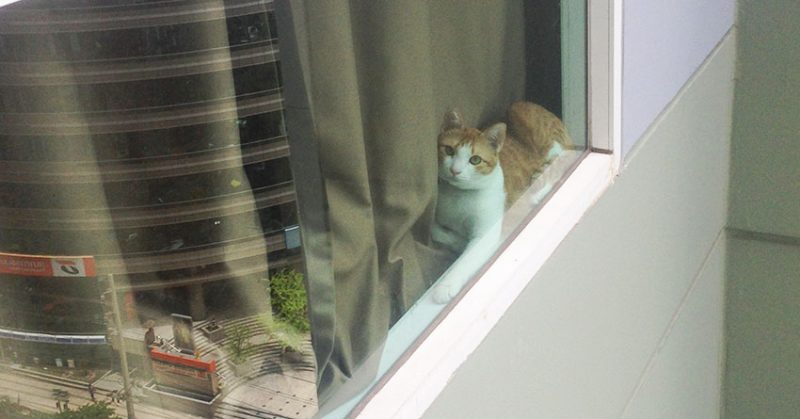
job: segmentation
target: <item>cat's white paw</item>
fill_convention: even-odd
[[[432,295],[433,301],[438,304],[445,304],[449,302],[454,297],[458,294],[460,288],[453,284],[443,283],[435,286]]]
[[[544,199],[549,193],[552,190],[553,186],[552,184],[546,184],[543,188],[539,190],[530,197],[530,202],[532,206],[538,206]]]

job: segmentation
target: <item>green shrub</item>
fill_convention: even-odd
[[[270,294],[274,312],[277,317],[291,325],[301,332],[306,332],[310,330],[310,326],[307,315],[307,297],[306,290],[303,283],[303,275],[295,270],[289,269],[284,269],[274,274],[270,279]]]
[[[282,320],[268,317],[265,317],[260,320],[262,325],[273,340],[274,339],[280,346],[283,351],[290,350],[301,353],[303,352],[302,346],[306,336],[294,326]]]

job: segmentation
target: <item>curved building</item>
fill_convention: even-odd
[[[284,127],[277,39],[271,2],[254,0],[150,1],[124,0],[63,0],[59,2],[28,0],[5,7],[0,15],[0,253],[95,256],[98,278],[55,278],[0,275],[0,338],[5,358],[25,354],[35,358],[72,357],[84,363],[108,350],[101,340],[65,342],[66,336],[103,336],[107,332],[100,295],[106,290],[102,277],[113,273],[125,321],[133,325],[171,313],[189,314],[196,320],[233,312],[242,314],[269,306],[262,282],[270,270],[301,263],[293,183],[288,160],[288,141]]]

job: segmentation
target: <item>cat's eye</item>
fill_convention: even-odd
[[[446,155],[450,156],[454,155],[454,151],[453,147],[449,146],[444,146],[443,148]]]
[[[473,155],[469,160],[469,162],[473,165],[477,165],[481,163],[483,161],[482,158],[476,155]]]

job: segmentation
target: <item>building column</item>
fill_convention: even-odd
[[[203,295],[203,288],[202,284],[194,284],[188,286],[189,302],[189,307],[190,315],[194,321],[203,320],[206,318],[206,307]]]

